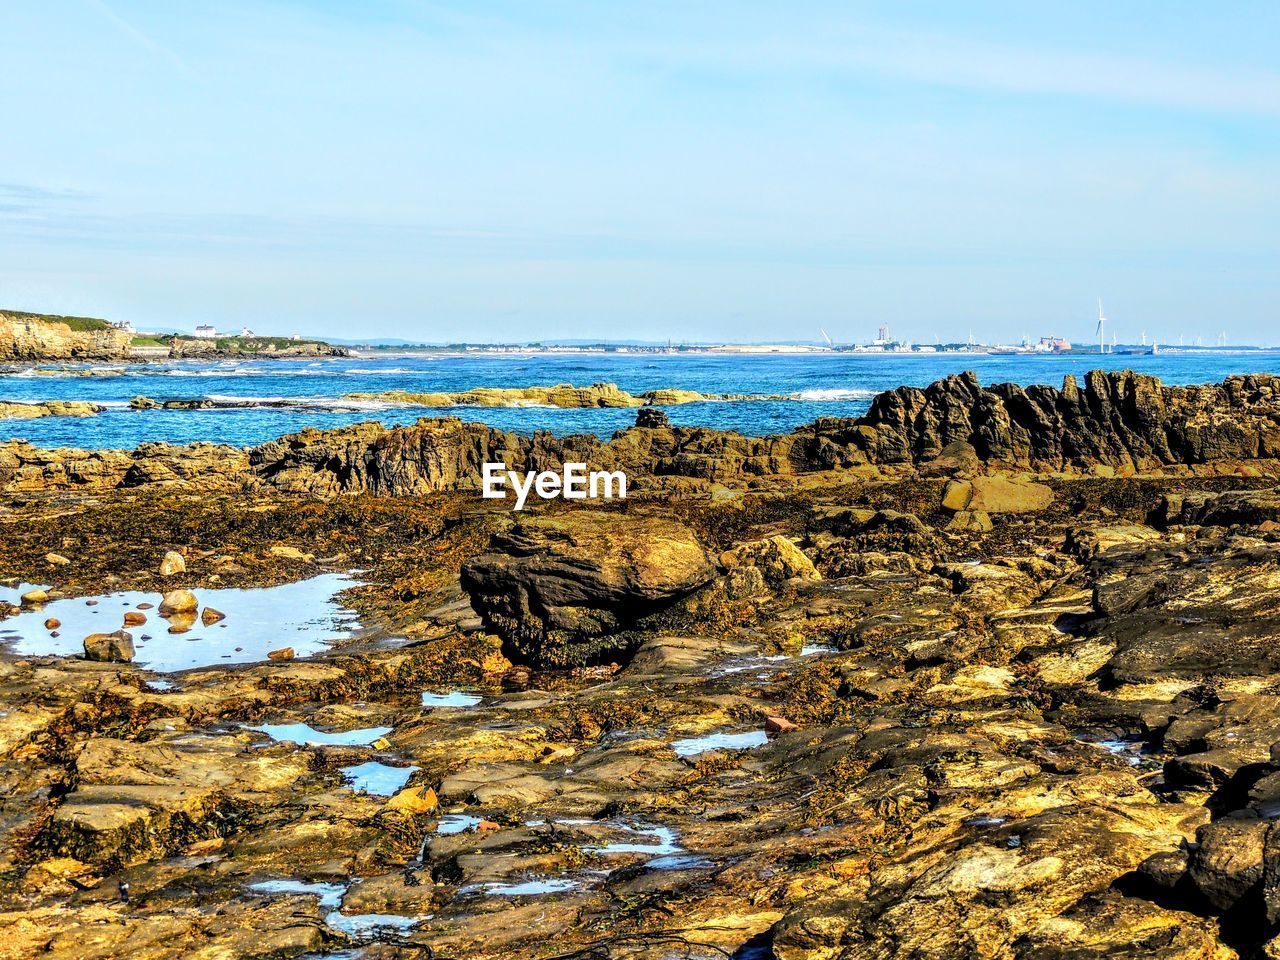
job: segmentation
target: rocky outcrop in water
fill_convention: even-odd
[[[1171,387],[1132,372],[1094,372],[1081,389],[1070,376],[1062,389],[997,385],[983,389],[971,373],[950,377],[922,389],[902,387],[877,396],[865,416],[854,419],[823,418],[788,435],[754,437],[697,427],[671,427],[651,418],[605,442],[592,435],[519,434],[452,418],[422,419],[412,426],[389,428],[370,422],[332,431],[305,430],[249,450],[231,452],[194,483],[253,486],[318,496],[358,493],[399,496],[479,488],[481,464],[500,461],[517,470],[557,470],[566,462],[585,462],[594,469],[623,470],[653,490],[709,491],[715,484],[742,486],[811,474],[875,467],[958,473],[1006,469],[1108,475],[1158,470],[1180,473],[1274,470],[1280,456],[1280,379],[1269,375],[1234,376],[1211,386]],[[45,476],[50,487],[139,485],[170,481],[189,472],[183,463],[210,460],[209,449],[150,444],[128,453],[41,450],[12,441],[0,448],[0,489],[37,489]],[[1019,486],[1023,504],[1042,502],[1042,492]],[[989,512],[980,506],[955,507],[970,514]]]
[[[0,402],[0,419],[31,419],[55,416],[88,417],[100,413],[104,408],[100,405],[85,401],[51,400],[31,403],[23,402]]]

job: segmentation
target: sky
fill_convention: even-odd
[[[0,4],[0,307],[127,319],[142,327],[249,326],[260,332],[436,341],[571,338],[740,341],[871,338],[882,323],[903,340],[1093,338],[1099,297],[1119,340],[1280,342],[1280,5],[1272,2],[827,2],[540,0],[433,2],[413,0],[35,0]]]

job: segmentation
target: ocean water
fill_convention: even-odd
[[[45,447],[130,448],[147,441],[185,442],[212,441],[251,446],[306,427],[331,428],[372,419],[390,425],[411,423],[423,416],[453,415],[519,432],[592,433],[605,437],[634,423],[635,409],[568,410],[547,408],[432,408],[342,399],[349,393],[460,391],[473,388],[611,382],[634,394],[665,387],[720,393],[780,395],[780,400],[695,403],[666,408],[672,423],[735,430],[748,436],[787,432],[820,416],[855,416],[865,412],[874,394],[904,384],[922,386],[948,374],[973,369],[983,383],[1059,384],[1068,372],[1081,377],[1090,369],[1134,369],[1180,385],[1216,381],[1231,373],[1280,372],[1280,353],[1247,351],[1238,353],[1082,356],[886,355],[817,354],[785,355],[502,354],[359,357],[326,360],[190,362],[154,364],[47,364],[36,368],[0,367],[0,401],[89,400],[109,408],[89,419],[58,417],[0,421],[0,439],[20,438]],[[246,408],[193,411],[130,411],[128,401],[139,394],[155,399],[231,398],[252,403]],[[285,409],[267,405],[280,398],[293,404]]]

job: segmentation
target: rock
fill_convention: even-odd
[[[989,514],[983,511],[972,511],[964,509],[955,512],[951,520],[946,526],[946,530],[956,532],[973,532],[977,533],[988,532],[993,529],[993,524]]]
[[[656,406],[667,406],[704,401],[710,398],[703,394],[695,391],[671,388],[663,388],[644,393],[640,396],[646,403]]]
[[[508,531],[493,536],[489,551],[463,565],[461,584],[488,628],[506,639],[514,658],[553,666],[576,666],[615,648],[616,641],[592,644],[593,639],[619,631],[644,616],[662,610],[713,578],[717,570],[691,530],[670,519],[583,510],[548,516],[520,517]]]
[[[763,572],[757,566],[738,566],[729,570],[725,576],[725,592],[727,597],[732,600],[744,600],[768,594],[769,589]]]
[[[193,614],[198,608],[198,600],[191,591],[184,589],[177,589],[165,593],[158,608],[158,613],[163,617],[169,617],[178,614],[188,613]]]
[[[295,656],[294,648],[290,647],[282,647],[268,652],[268,658],[274,660],[292,660]]]
[[[41,605],[48,602],[50,598],[48,592],[42,589],[33,589],[23,593],[20,597],[21,605],[26,607]]]
[[[45,620],[44,623],[45,628],[49,630],[57,630],[61,625],[61,620],[51,617]]]
[[[225,619],[226,615],[217,609],[207,606],[205,606],[201,612],[201,620],[204,625],[208,626]]]
[[[920,465],[921,472],[928,475],[964,473],[973,473],[980,469],[981,463],[976,450],[971,443],[963,440],[957,440],[948,444],[935,456]]]
[[[796,731],[800,729],[798,725],[783,717],[779,716],[768,716],[765,720],[764,727],[766,732],[775,734]]]
[[[1197,833],[1197,842],[1190,857],[1188,874],[1192,882],[1204,897],[1219,910],[1228,910],[1262,883],[1264,853],[1267,835],[1275,827],[1273,822],[1264,820],[1222,819],[1200,828]]]
[[[171,550],[166,552],[159,566],[159,574],[165,577],[172,576],[186,571],[186,566],[185,559],[180,553]]]
[[[284,545],[274,545],[269,548],[269,553],[273,556],[284,559],[303,561],[309,563],[314,562],[314,555],[303,551],[295,547]]]
[[[71,562],[67,557],[53,552],[45,553],[44,561],[55,566],[65,566],[70,564]]]
[[[991,513],[1015,513],[1037,511],[1046,508],[1053,500],[1053,490],[1045,485],[1025,480],[996,476],[984,476],[966,480],[953,480],[948,482],[942,500],[942,507],[949,510]]]
[[[104,410],[102,406],[85,401],[46,401],[33,403],[0,401],[0,419],[31,419],[55,416],[87,417],[96,415]]]
[[[141,626],[147,622],[147,618],[145,614],[137,611],[127,611],[123,616],[123,622],[125,626]]]
[[[812,581],[823,579],[811,560],[789,539],[779,535],[764,540],[743,544],[721,554],[720,560],[723,565],[730,568],[745,566],[757,567],[767,580],[778,582],[793,579]]]
[[[87,636],[83,643],[85,659],[102,662],[129,662],[134,659],[135,651],[132,635],[122,629],[111,633],[97,633]]]
[[[148,397],[139,395],[132,398],[129,404],[130,408],[136,410],[150,410],[158,408],[161,406],[158,402]]]
[[[669,429],[671,425],[668,415],[663,410],[646,407],[637,411],[635,426],[642,429]]]
[[[435,813],[439,807],[439,802],[434,790],[428,787],[409,787],[399,791],[387,801],[386,808],[411,815],[427,815]]]

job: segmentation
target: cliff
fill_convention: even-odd
[[[132,344],[132,335],[113,327],[105,321],[88,318],[62,317],[6,312],[0,312],[0,360],[21,361],[66,360],[105,360],[127,358]]]
[[[0,311],[0,361],[35,362],[66,360],[113,360],[227,357],[275,358],[347,356],[347,350],[321,341],[266,337],[232,337],[205,339],[175,336],[137,336],[102,319]]]
[[[679,486],[708,489],[711,482],[744,486],[766,478],[871,466],[928,470],[942,464],[1028,471],[1098,474],[1158,471],[1211,473],[1280,461],[1280,378],[1269,375],[1232,376],[1218,384],[1180,387],[1132,371],[1087,374],[1083,389],[1069,376],[1061,389],[1001,384],[983,388],[971,372],[949,377],[922,389],[905,387],[877,395],[865,417],[825,418],[784,436],[753,437],[696,427],[671,427],[642,407],[643,423],[604,441],[590,434],[557,437],[543,431],[527,436],[453,418],[424,418],[411,427],[388,428],[372,422],[332,431],[309,429],[248,450],[206,444],[182,447],[151,443],[132,451],[41,450],[15,440],[0,447],[0,490],[30,490],[179,484],[197,487],[252,487],[323,496],[357,493],[396,496],[478,489],[481,463],[499,460],[518,470],[556,469],[566,461],[583,461],[598,469],[623,469],[652,489]]]

